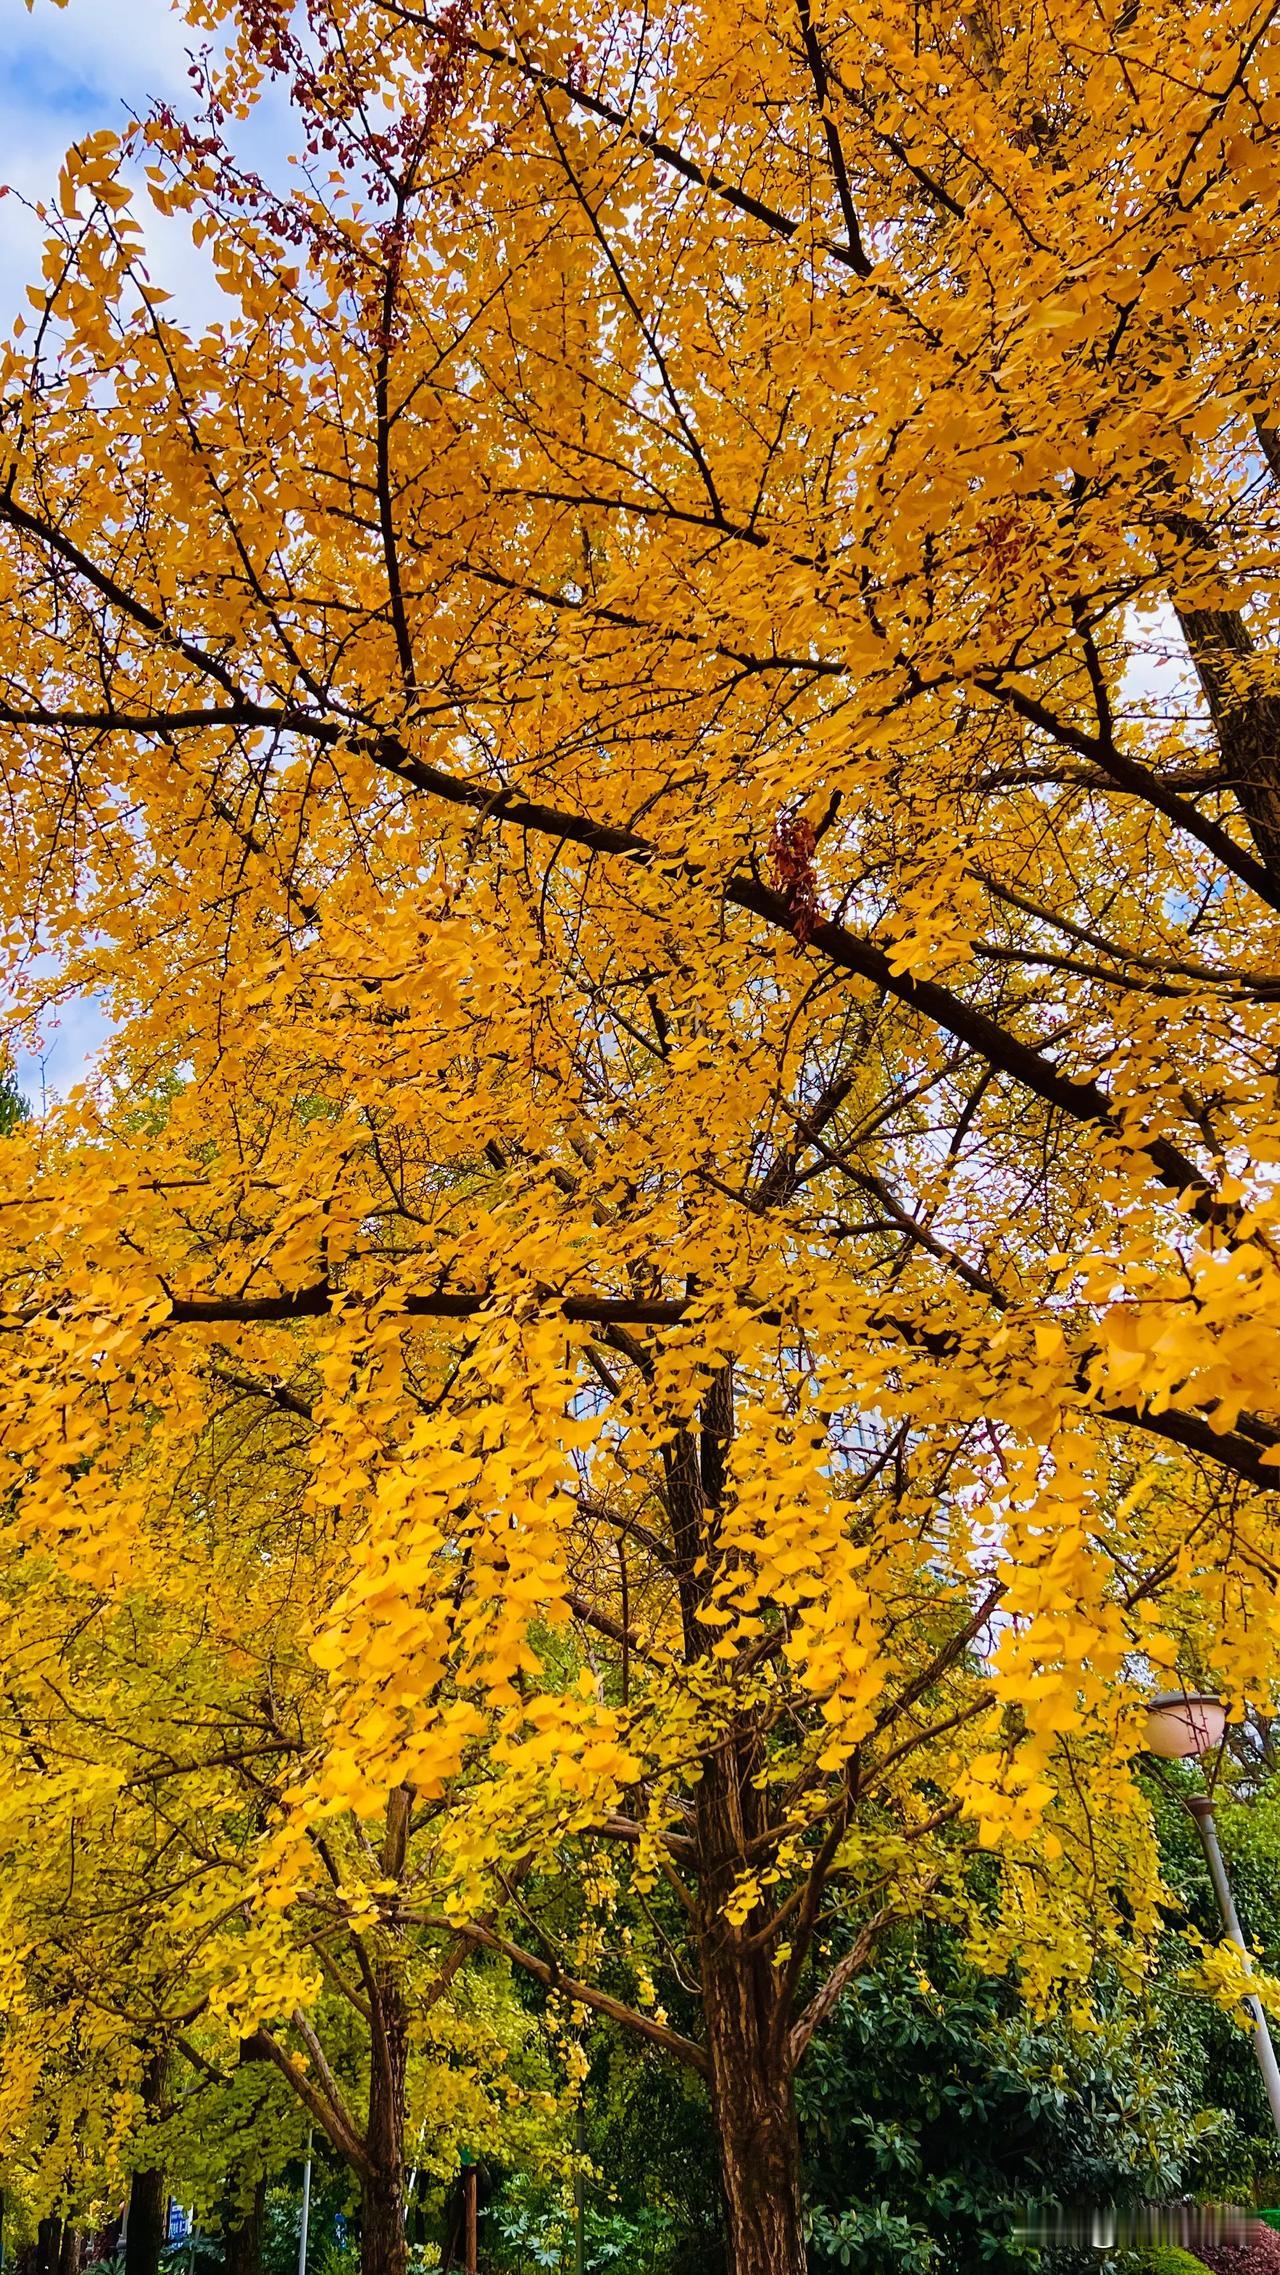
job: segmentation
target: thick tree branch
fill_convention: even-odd
[[[564,1973],[555,1963],[542,1960],[482,1923],[461,1923],[406,1913],[400,1916],[413,1924],[446,1929],[502,1956],[546,1986],[572,2001],[601,2013],[706,2076],[710,2068],[705,2050],[691,2039],[592,1986]]]
[[[806,60],[813,84],[830,165],[845,228],[851,267],[864,279],[871,274],[871,263],[865,251],[840,136],[832,112],[828,75],[820,38],[812,16],[810,0],[797,0],[797,8]]]
[[[701,165],[685,151],[657,133],[636,125],[627,113],[570,79],[470,34],[449,34],[470,53],[514,72],[532,86],[561,95],[572,105],[621,131],[653,160],[789,242],[801,231],[801,222],[727,180],[710,166]],[[864,277],[870,269],[860,266],[854,246],[821,239],[816,249]],[[383,0],[386,13],[430,33],[438,29],[417,11]]]
[[[372,2167],[363,2143],[343,2107],[331,2105],[325,2094],[314,2084],[296,2060],[264,2025],[260,2025],[244,2042],[258,2054],[273,2062],[339,2153],[363,2176],[370,2175]]]
[[[575,1616],[607,1640],[627,1649],[633,1655],[652,1665],[662,1664],[637,1636],[580,1591],[570,1590],[565,1599]]]
[[[794,2073],[815,2033],[865,1966],[880,1936],[894,1917],[897,1907],[886,1904],[866,1922],[849,1951],[842,1957],[788,2033],[785,2050],[785,2063],[788,2073]]]

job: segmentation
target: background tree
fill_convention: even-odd
[[[256,1404],[195,1446],[182,1473],[132,1477],[137,1498],[127,1581],[118,1596],[90,1560],[69,1574],[16,1522],[4,1531],[4,1888],[0,1898],[0,1944],[12,1992],[0,2037],[5,2161],[40,2210],[98,2225],[127,2189],[126,2261],[155,2275],[170,2194],[221,2226],[228,2270],[260,2257],[262,2189],[315,2128],[346,2163],[355,2186],[366,2265],[382,2267],[404,2261],[406,2164],[451,2172],[466,2141],[479,2136],[538,2169],[554,2152],[545,2104],[556,2110],[534,2020],[512,2001],[500,1963],[458,1979],[467,1944],[382,1928],[372,1890],[412,1888],[430,1816],[416,1824],[401,1788],[378,1826],[333,1812],[309,1830],[309,1868],[283,1912],[272,1900],[270,1861],[290,1777],[317,1736],[323,1693],[304,1646],[334,1546],[299,1506],[285,1418]]]

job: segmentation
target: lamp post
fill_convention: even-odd
[[[1199,1758],[1221,1745],[1226,1725],[1225,1703],[1213,1694],[1169,1692],[1152,1699],[1147,1714],[1147,1746],[1154,1755],[1167,1760]],[[1181,1797],[1198,1830],[1227,1937],[1239,1950],[1246,1972],[1251,1972],[1251,1960],[1245,1944],[1218,1839],[1212,1800],[1208,1794]],[[1276,2129],[1280,2136],[1280,2071],[1265,2012],[1259,1999],[1250,1992],[1245,2001],[1252,2017],[1255,2052]]]
[[[309,2129],[303,2173],[297,2275],[307,2275],[307,2266],[312,2169],[312,2154],[313,2136]]]

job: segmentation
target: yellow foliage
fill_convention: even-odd
[[[315,0],[327,70],[311,73],[284,12],[188,0],[192,25],[223,30],[197,131],[168,112],[71,152],[47,229],[38,321],[5,351],[10,483],[0,503],[0,763],[9,846],[0,906],[9,988],[26,1031],[69,989],[102,993],[115,1024],[95,1080],[2,1146],[4,1573],[16,1626],[36,1602],[47,1648],[83,1602],[106,1627],[175,1590],[174,1636],[208,1602],[221,1687],[261,1683],[267,1602],[284,1623],[305,1726],[253,1839],[254,1929],[219,1995],[229,2016],[299,1964],[293,1933],[329,1826],[356,1850],[406,1788],[429,1824],[412,1910],[492,1941],[531,1862],[619,1844],[645,1886],[682,1872],[703,1952],[767,1953],[797,2060],[821,1888],[845,1887],[873,1939],[897,1911],[964,1906],[964,1844],[997,1856],[1000,1902],[971,1923],[977,1949],[1018,1953],[1039,1994],[1109,1956],[1140,1973],[1156,1880],[1134,1763],[1146,1690],[1179,1675],[1269,1709],[1279,1672],[1271,1509],[1280,1445],[1277,613],[1277,30],[1249,0],[951,11],[891,0],[802,11],[785,32],[752,0],[630,12],[607,0],[437,12]],[[126,176],[132,162],[214,258],[222,313],[201,332],[155,298]],[[237,122],[284,74],[313,163],[283,195],[235,158]],[[216,1540],[200,1499],[200,1462],[235,1439],[261,1466]],[[339,1892],[362,1933],[408,1901],[361,1870]],[[123,1727],[134,1670],[99,1700],[105,1729]],[[1121,1884],[1138,1927],[1096,1923]],[[126,1773],[105,1739],[88,1781]],[[259,1506],[276,1547],[251,1568]]]

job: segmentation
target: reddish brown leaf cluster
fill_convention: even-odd
[[[369,228],[364,242],[311,191],[282,193],[238,161],[224,131],[228,123],[226,92],[208,49],[193,60],[188,73],[202,108],[199,128],[182,119],[170,105],[156,105],[151,122],[160,145],[187,172],[215,166],[223,203],[248,213],[313,267],[328,263],[362,305],[371,346],[381,354],[394,342],[394,311],[408,229],[408,208],[423,188],[422,160],[461,99],[466,59],[465,35],[473,13],[473,0],[450,0],[436,21],[437,42],[432,67],[413,102],[383,129],[371,126],[362,87],[338,35],[333,0],[308,0],[305,25],[277,0],[244,0],[241,15],[248,44],[268,73],[288,77],[291,99],[305,122],[304,154],[308,164],[336,162],[372,206],[394,207],[386,220]]]
[[[291,11],[287,0],[242,0],[241,14],[249,43],[264,65],[273,72],[282,73],[288,69],[292,52],[296,46],[290,28]]]
[[[1253,2223],[1247,2235],[1196,2244],[1196,2252],[1213,2275],[1280,2275],[1280,2237],[1261,2222]]]
[[[1004,512],[990,516],[984,528],[985,545],[989,561],[999,575],[1015,566],[1024,551],[1025,533],[1015,512]]]
[[[802,945],[811,940],[821,920],[816,873],[813,864],[817,841],[814,826],[806,816],[783,814],[775,821],[770,840],[770,856],[776,883],[786,900],[795,936]]]
[[[473,0],[450,0],[435,20],[435,52],[416,99],[383,129],[370,125],[364,82],[345,45],[333,0],[308,0],[304,21],[282,0],[241,0],[240,16],[247,45],[268,73],[288,80],[290,99],[305,122],[305,154],[310,160],[328,159],[357,172],[367,195],[376,202],[387,202],[452,114],[461,95],[466,56],[465,37],[473,12]],[[207,50],[189,73],[215,126],[226,124],[226,108],[215,89]]]

